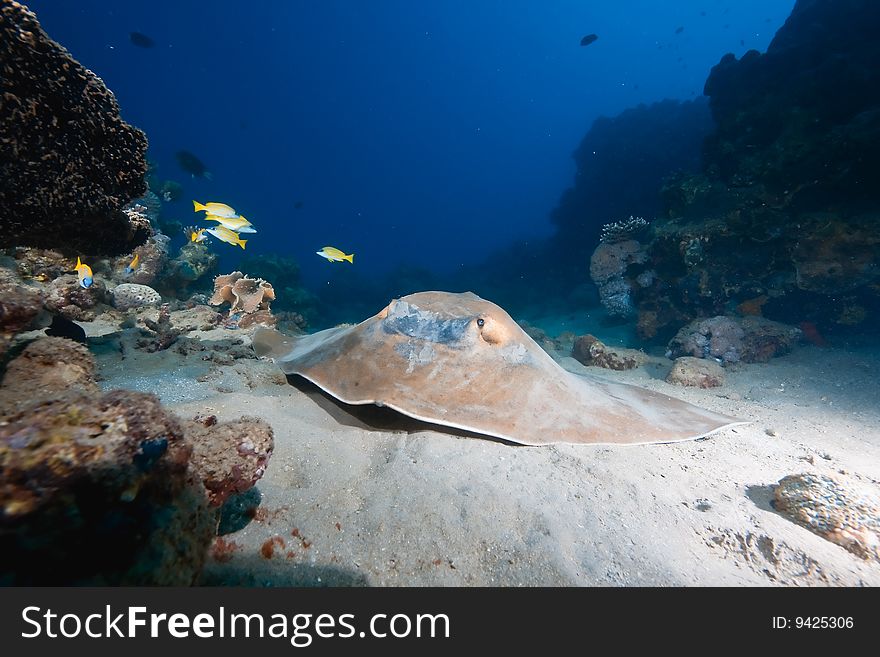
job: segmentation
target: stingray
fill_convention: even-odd
[[[271,329],[259,328],[252,339],[257,355],[273,358],[284,373],[302,376],[345,404],[386,406],[415,419],[526,445],[562,443],[585,444],[639,444],[672,442],[699,438],[741,421],[700,408],[667,395],[589,375],[576,375],[565,370],[531,339],[502,308],[471,293],[421,292],[393,300],[384,310],[356,325],[342,326],[299,337],[289,337]]]

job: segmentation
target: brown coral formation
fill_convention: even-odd
[[[824,538],[843,547],[863,559],[880,562],[880,499],[870,497],[832,477],[807,473],[787,476],[778,482],[774,494],[774,505],[779,512]]]
[[[94,362],[84,347],[67,339],[45,338],[30,345],[8,368],[0,392],[0,582],[7,584],[188,585],[197,581],[217,526],[217,510],[211,507],[231,492],[246,490],[263,474],[271,451],[271,428],[259,421],[244,419],[214,428],[219,439],[212,441],[206,432],[193,432],[165,410],[154,395],[124,391],[101,394],[93,380]]]
[[[802,333],[801,329],[760,317],[749,316],[742,318],[717,316],[712,318],[694,321],[681,329],[669,343],[667,356],[674,359],[683,356],[714,359],[723,364],[735,363],[741,361],[749,363],[766,362],[771,358],[788,352],[801,339]]]
[[[66,274],[51,281],[48,286],[46,292],[45,306],[47,310],[73,321],[90,321],[94,319],[97,313],[96,306],[104,300],[107,291],[103,282],[96,278],[90,288],[84,288],[80,286],[77,275]]]
[[[85,346],[66,338],[46,337],[29,344],[19,356],[9,363],[0,390],[0,415],[12,412],[24,405],[44,402],[61,397],[73,390],[86,394],[97,394],[100,390],[95,382],[96,364],[94,358]]]
[[[214,525],[198,481],[187,468],[191,449],[185,443],[180,424],[163,410],[153,395],[117,390],[102,396],[74,392],[59,400],[31,405],[7,417],[0,427],[0,572],[0,579],[14,583],[139,584],[192,585],[201,570]]]
[[[595,366],[618,371],[636,368],[644,363],[646,359],[645,354],[637,350],[624,348],[610,348],[594,336],[587,334],[576,338],[572,350],[572,356],[581,363],[588,366]]]
[[[43,307],[43,295],[39,290],[19,284],[11,273],[4,269],[0,268],[0,358],[4,355],[13,336],[18,333],[30,329],[39,318]]]
[[[274,447],[273,429],[266,422],[258,418],[244,417],[238,420],[219,424],[215,416],[189,422],[186,426],[187,440],[193,448],[192,464],[204,485],[212,506],[221,506],[229,496],[249,490],[264,474]]]

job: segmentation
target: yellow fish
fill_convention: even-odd
[[[211,215],[226,218],[243,218],[232,207],[222,203],[210,202],[203,204],[193,200],[194,208],[194,212],[204,211]]]
[[[190,231],[190,241],[192,242],[199,243],[204,242],[207,238],[204,234],[206,229],[202,229],[194,230]]]
[[[331,262],[339,262],[346,260],[353,264],[353,260],[354,254],[347,255],[342,251],[334,247],[326,246],[315,253]]]
[[[137,268],[139,264],[139,254],[136,254],[131,262],[125,269],[125,274],[130,274],[134,272]]]
[[[243,217],[233,218],[224,217],[208,213],[204,218],[209,221],[215,221],[232,231],[244,233],[255,233],[257,232],[251,223]]]
[[[77,273],[80,286],[86,289],[92,285],[93,281],[93,274],[91,269],[88,265],[81,263],[80,257],[78,256],[75,268]]]
[[[219,225],[215,228],[202,229],[220,240],[227,243],[237,245],[244,249],[247,241],[240,239],[239,235],[233,231],[228,229],[221,225]]]

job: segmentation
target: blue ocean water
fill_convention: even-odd
[[[763,51],[790,11],[795,0],[690,0],[673,3],[652,0],[588,3],[577,0],[447,0],[437,2],[331,0],[323,3],[283,0],[247,3],[228,0],[131,0],[127,2],[34,0],[28,3],[48,33],[107,83],[117,96],[124,119],[147,132],[158,176],[184,185],[180,201],[165,205],[164,214],[185,224],[197,223],[190,200],[227,202],[244,214],[260,230],[248,240],[246,255],[276,253],[298,261],[305,285],[320,295],[357,281],[360,288],[405,266],[444,276],[469,265],[477,267],[505,245],[550,236],[555,229],[549,217],[576,172],[571,154],[596,118],[664,99],[688,100],[700,96],[709,70],[727,52]],[[174,154],[183,148],[197,155],[213,173],[213,180],[192,177],[178,166]],[[327,244],[355,254],[355,266],[328,263],[314,252]],[[235,268],[243,254],[237,247],[217,243],[223,272]],[[147,35],[155,45],[143,48],[129,38],[132,31]],[[581,47],[580,38],[591,32],[599,39]]]

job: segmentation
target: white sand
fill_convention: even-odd
[[[262,416],[274,426],[276,446],[268,471],[258,486],[263,501],[255,519],[223,539],[236,545],[230,560],[211,560],[204,577],[206,583],[278,585],[880,585],[880,563],[863,560],[776,513],[769,504],[771,486],[787,474],[806,472],[830,474],[880,490],[880,353],[866,348],[846,351],[804,346],[765,365],[744,365],[727,372],[727,385],[715,390],[682,389],[663,382],[669,361],[628,372],[603,372],[610,379],[641,385],[752,422],[699,441],[665,445],[622,447],[559,446],[519,447],[430,427],[374,407],[343,407],[308,384],[289,385],[272,363],[245,359],[222,366],[203,359],[211,350],[182,356],[171,350],[153,355],[129,350],[121,361],[112,341],[98,348],[104,388],[125,387],[154,391],[180,416],[214,413],[224,420],[246,414]],[[219,330],[202,335],[208,348],[238,333]],[[271,559],[261,553],[262,545],[279,536]],[[576,373],[584,368],[570,358],[561,363]]]

